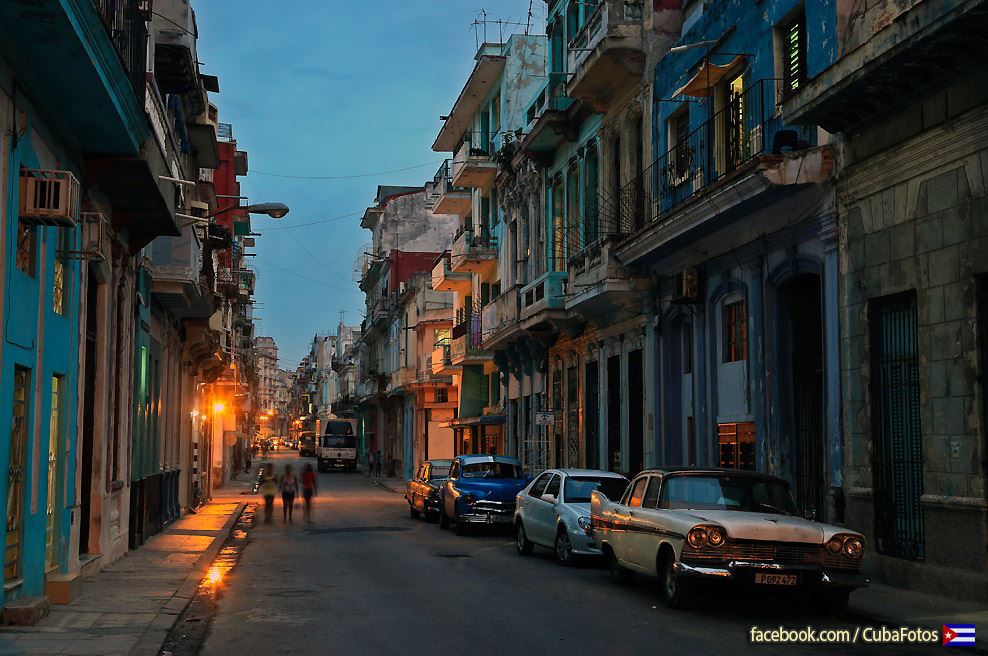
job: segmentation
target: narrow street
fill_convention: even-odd
[[[748,640],[749,627],[828,628],[855,627],[854,621],[835,622],[789,600],[753,600],[730,597],[690,612],[671,611],[660,604],[652,581],[642,578],[625,588],[611,582],[606,568],[590,563],[564,569],[555,563],[549,550],[539,549],[528,559],[517,555],[510,535],[478,534],[462,538],[425,521],[410,519],[402,496],[372,483],[364,474],[319,473],[319,495],[312,525],[304,523],[299,505],[293,525],[283,524],[279,499],[273,524],[263,525],[261,508],[240,562],[224,582],[212,628],[201,654],[215,656],[240,652],[310,654],[396,654],[414,651],[531,654],[584,653],[637,654],[684,648],[703,654],[774,653],[835,653],[835,646],[753,645]],[[939,647],[858,646],[860,652],[891,654],[926,653]],[[269,459],[280,470],[289,462],[297,470],[307,460],[282,450]],[[396,490],[402,481],[387,479]]]

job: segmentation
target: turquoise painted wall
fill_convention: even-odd
[[[4,219],[6,273],[3,279],[4,309],[2,319],[3,341],[0,367],[0,472],[10,472],[10,458],[15,367],[23,367],[31,371],[31,387],[29,391],[27,443],[23,461],[22,525],[20,586],[5,595],[3,599],[43,594],[46,565],[46,535],[48,492],[48,459],[52,404],[52,376],[60,376],[62,409],[60,413],[55,515],[57,541],[55,547],[61,571],[65,571],[71,526],[71,508],[74,504],[78,359],[80,263],[65,259],[64,316],[54,312],[53,273],[62,230],[62,244],[79,246],[80,229],[36,227],[35,276],[28,275],[16,267],[20,168],[50,168],[54,162],[41,163],[31,140],[39,136],[33,129],[33,115],[28,111],[25,136],[15,141],[5,134],[9,149],[8,174],[2,185],[7,209]],[[0,498],[6,514],[10,475],[1,475],[0,480]],[[56,151],[58,168],[72,170],[80,178],[79,167],[68,163],[70,158]],[[6,522],[0,525],[0,542],[6,542]]]

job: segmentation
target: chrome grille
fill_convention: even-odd
[[[473,504],[474,510],[502,514],[509,514],[514,512],[515,508],[515,503],[502,501],[478,500]]]
[[[733,540],[718,548],[706,546],[696,550],[684,544],[682,559],[688,562],[768,562],[783,565],[821,565],[825,567],[839,569],[858,569],[859,562],[828,552],[823,545],[803,543],[774,542],[743,540]]]

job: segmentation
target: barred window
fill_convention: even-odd
[[[732,303],[724,304],[722,312],[722,356],[723,362],[733,362],[745,360],[747,349],[746,318],[746,301],[737,301]]]

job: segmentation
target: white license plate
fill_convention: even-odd
[[[758,584],[794,586],[798,583],[798,576],[794,574],[782,574],[758,572],[755,575],[754,582]]]
[[[495,515],[487,514],[487,524],[500,523],[505,523],[510,522],[512,518],[508,516]]]

